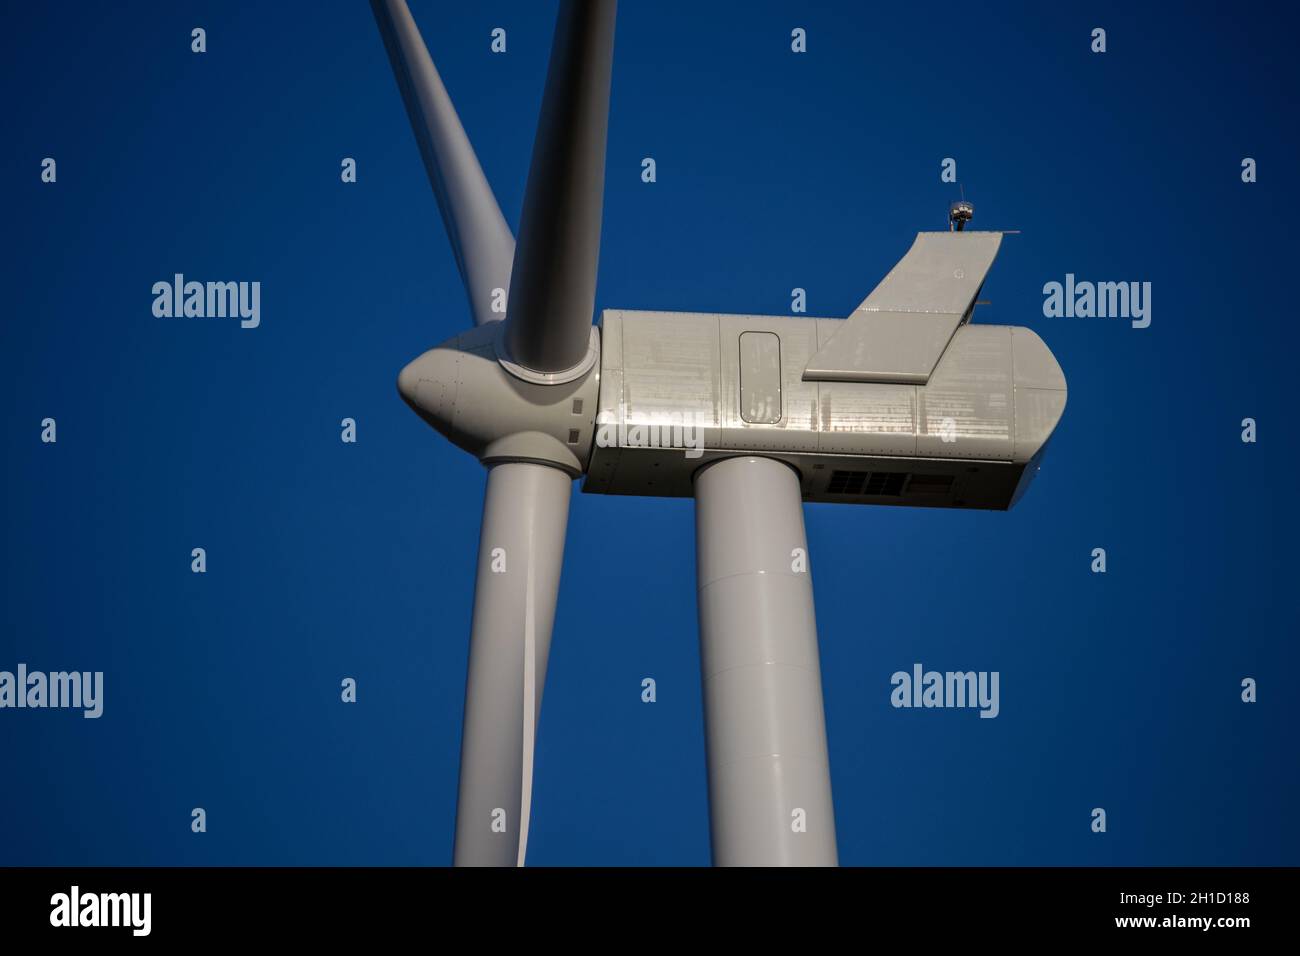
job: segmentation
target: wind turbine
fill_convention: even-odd
[[[1024,492],[1066,403],[1065,377],[1045,344],[1029,329],[969,324],[977,295],[1002,239],[999,232],[925,232],[848,319],[605,310],[593,327],[616,0],[562,0],[516,243],[404,0],[371,1],[469,298],[475,325],[416,358],[398,375],[399,394],[419,416],[487,467],[469,656],[454,853],[456,865],[523,865],[527,843],[535,740],[562,563],[571,481],[584,477],[584,492],[689,497],[696,499],[698,595],[713,863],[720,865],[836,865],[837,852],[803,501],[1006,509]]]

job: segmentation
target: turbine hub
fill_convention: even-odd
[[[533,461],[558,467],[576,477],[585,472],[593,444],[598,401],[599,361],[571,381],[553,384],[525,381],[505,369],[495,347],[500,323],[493,322],[464,332],[415,358],[400,371],[396,385],[403,400],[428,424],[485,464],[507,461]],[[593,327],[592,348],[599,352],[599,332]]]

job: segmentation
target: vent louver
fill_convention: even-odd
[[[827,488],[828,494],[880,496],[900,496],[907,477],[906,473],[848,471],[832,471]]]
[[[955,476],[949,475],[937,475],[913,474],[907,488],[907,492],[910,496],[914,494],[925,495],[947,494],[951,491]]]
[[[908,495],[941,495],[950,493],[954,482],[954,475],[913,474],[894,472],[873,472],[836,470],[831,473],[826,490],[828,494],[852,496],[883,497],[898,497],[903,495],[905,488]]]

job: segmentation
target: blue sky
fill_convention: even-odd
[[[618,21],[597,307],[786,314],[792,287],[807,289],[809,315],[847,316],[924,229],[942,228],[957,187],[940,182],[940,161],[952,156],[980,228],[1021,229],[1003,243],[974,320],[1033,327],[1055,353],[1070,383],[1069,405],[1031,493],[1010,513],[807,507],[841,862],[846,864],[1298,864],[1294,600],[1293,282],[1294,15],[1189,4],[1175,16],[1127,4],[907,5],[624,2]],[[0,710],[0,863],[441,864],[449,861],[482,469],[413,416],[395,393],[405,361],[471,323],[464,294],[381,42],[363,3],[27,6],[1,40],[6,140],[0,178],[10,235],[0,353],[5,448],[0,668],[104,670],[105,714]],[[538,748],[529,858],[535,864],[707,864],[708,844],[691,501],[584,496],[576,487]],[[412,7],[512,229],[517,225],[554,17],[552,3],[415,3]],[[150,287],[174,274],[262,282],[262,325],[154,318]],[[1001,672],[1001,714],[892,709],[889,676],[913,665]],[[1043,285],[1069,274],[1096,281],[1151,281],[1153,324],[1043,317]],[[358,704],[338,702],[342,677],[359,680]],[[190,833],[190,808],[208,810],[208,833]],[[343,156],[358,159],[358,183],[339,182]],[[190,574],[191,548],[207,549],[208,573]],[[357,444],[338,441],[342,417],[357,419]],[[44,417],[58,419],[58,444],[39,442]],[[1107,808],[1108,833],[1090,832],[1091,808]],[[207,29],[208,53],[190,53],[192,27]],[[789,52],[794,26],[808,30],[808,53]],[[39,182],[45,156],[58,159],[58,183]],[[640,702],[642,677],[657,679],[658,703]],[[1259,703],[1240,702],[1245,676],[1259,681]],[[495,26],[507,29],[507,54],[488,51]],[[1258,160],[1258,183],[1241,182],[1242,157]],[[1108,551],[1107,574],[1089,572],[1094,547]],[[658,182],[640,182],[644,156],[656,158]],[[1239,440],[1246,416],[1258,419],[1259,441]],[[1107,53],[1088,50],[1097,26],[1107,29]]]

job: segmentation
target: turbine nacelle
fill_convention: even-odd
[[[958,322],[961,314],[860,312],[847,319],[610,310],[601,315],[602,355],[597,440],[582,488],[586,493],[694,497],[700,470],[717,459],[757,455],[784,461],[798,474],[802,500],[865,505],[1007,509],[1022,495],[1066,406],[1066,377],[1045,343],[1029,328]],[[930,337],[930,325],[950,321],[956,328],[948,339]],[[971,237],[977,233],[940,234]]]

